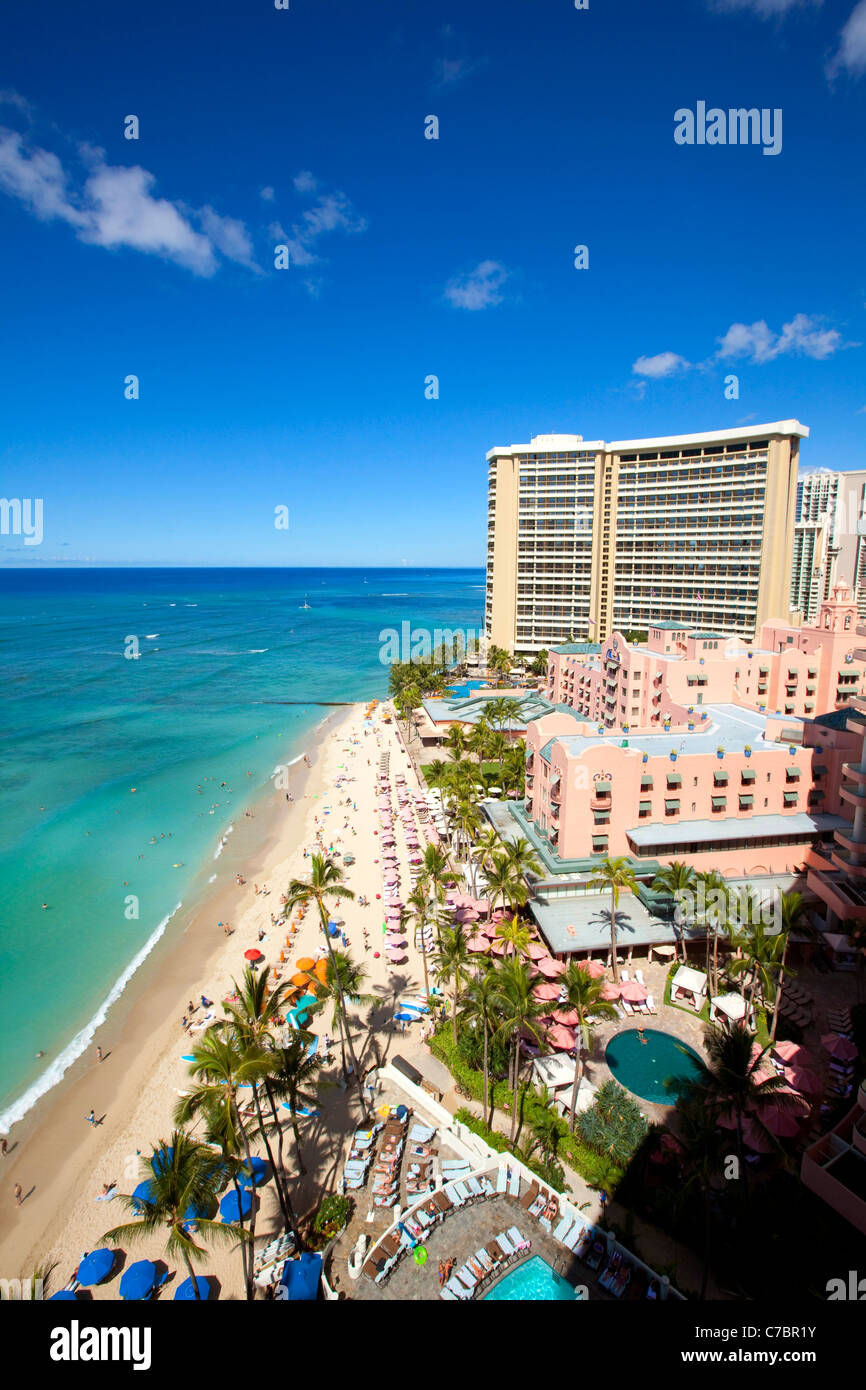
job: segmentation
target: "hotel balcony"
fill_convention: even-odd
[[[836,914],[840,921],[854,921],[861,922],[866,920],[866,885],[862,890],[847,880],[846,875],[813,869],[807,871],[807,885],[825,905]]]
[[[866,764],[858,763],[844,763],[842,766],[842,774],[862,784],[866,784]]]
[[[836,847],[841,847],[856,857],[861,857],[866,865],[866,836],[861,837],[857,836],[853,825],[839,828],[834,831],[834,843]]]
[[[866,880],[866,860],[859,862],[860,854],[856,857],[848,850],[834,843],[829,850],[829,856],[832,863],[836,868],[858,879]]]
[[[843,783],[840,787],[840,796],[842,800],[855,807],[866,807],[866,788],[863,784],[849,785]]]

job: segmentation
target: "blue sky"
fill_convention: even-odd
[[[44,498],[44,543],[0,536],[0,563],[483,564],[487,448],[556,429],[609,439],[797,417],[812,428],[802,458],[812,466],[866,467],[866,420],[863,132],[866,127],[866,0],[671,0],[663,4],[594,0],[581,12],[568,0],[474,0],[429,6],[408,0],[291,0],[288,12],[265,0],[217,0],[201,5],[5,1],[0,16],[0,382],[2,495]],[[782,109],[783,148],[773,157],[750,145],[676,145],[674,111],[706,106]],[[740,399],[725,400],[724,377],[738,374]],[[289,247],[290,269],[274,269],[274,246]],[[575,245],[589,246],[589,269],[573,268]],[[127,375],[139,376],[140,399],[123,399]],[[139,140],[124,139],[125,116],[139,117]],[[424,139],[426,116],[439,117],[439,140]],[[425,378],[439,377],[439,400],[425,400]],[[289,530],[273,527],[277,506],[289,508]]]

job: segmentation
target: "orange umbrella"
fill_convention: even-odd
[[[296,968],[300,971],[305,971],[314,969],[315,965],[315,961],[309,957],[303,957],[297,961]]]
[[[327,977],[328,963],[327,959],[323,957],[316,963],[315,972],[317,979],[323,984],[327,984]]]
[[[291,977],[291,984],[299,988],[304,987],[309,985],[309,981],[306,975],[298,973]]]

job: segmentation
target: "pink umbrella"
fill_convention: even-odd
[[[630,1002],[640,1002],[647,998],[648,992],[645,986],[636,981],[625,981],[621,987],[621,997]]]
[[[552,1018],[558,1023],[573,1028],[580,1023],[580,1015],[576,1009],[558,1009],[553,1012]]]
[[[601,991],[601,998],[608,1001],[617,1000],[620,996],[621,990],[621,986],[606,981]]]
[[[573,1030],[560,1024],[554,1024],[547,1033],[547,1040],[554,1049],[570,1051],[576,1047],[576,1038]]]
[[[858,1055],[858,1050],[853,1042],[837,1033],[830,1033],[821,1037],[821,1042],[825,1049],[831,1056],[845,1060],[854,1060]]]
[[[527,948],[526,953],[532,961],[536,961],[546,958],[548,954],[546,948],[539,943],[531,942]]]
[[[808,1049],[790,1040],[786,1040],[772,1043],[772,1051],[777,1057],[786,1062],[799,1064],[808,1064],[814,1060],[814,1054]]]
[[[492,942],[491,949],[492,953],[501,956],[503,956],[510,952],[510,947],[506,942],[496,940]]]
[[[458,908],[455,914],[455,920],[462,923],[478,921],[478,913],[471,909],[467,908]]]
[[[547,978],[554,978],[563,974],[566,968],[563,964],[548,956],[546,956],[536,961],[536,969]]]
[[[773,1134],[780,1137],[792,1137],[799,1133],[800,1126],[804,1120],[808,1118],[809,1105],[803,1100],[799,1115],[796,1110],[789,1110],[776,1105],[769,1105],[761,1110],[760,1117],[762,1124]]]
[[[547,1001],[559,1000],[560,990],[558,986],[548,983],[543,983],[534,987],[532,992],[535,998],[542,1002]]]
[[[757,1153],[772,1153],[772,1145],[753,1119],[746,1117],[743,1126],[743,1140],[746,1147]]]
[[[466,945],[469,950],[475,952],[486,952],[489,948],[489,942],[485,936],[473,936],[467,940]]]
[[[578,966],[589,974],[591,978],[600,978],[604,976],[605,968],[603,962],[593,959],[578,961]]]
[[[817,1073],[803,1066],[789,1065],[782,1067],[783,1074],[793,1088],[797,1091],[813,1094],[818,1094],[823,1088],[823,1082]]]

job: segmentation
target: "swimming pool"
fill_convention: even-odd
[[[539,1256],[533,1256],[499,1280],[482,1301],[575,1301],[575,1289],[563,1279]]]
[[[702,1060],[695,1051],[675,1037],[659,1030],[643,1029],[646,1044],[641,1042],[638,1030],[632,1029],[621,1032],[612,1038],[606,1049],[605,1059],[614,1079],[638,1097],[651,1102],[672,1105],[676,1099],[676,1091],[668,1090],[664,1084],[667,1078],[688,1076]]]
[[[454,698],[461,698],[469,696],[476,690],[489,688],[487,682],[480,680],[468,680],[459,684],[447,687],[447,692]]]

